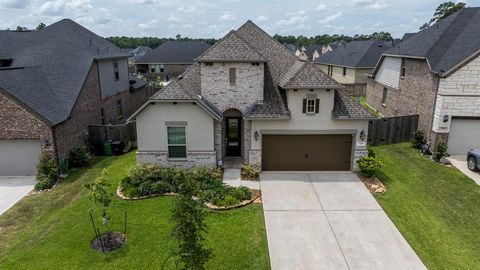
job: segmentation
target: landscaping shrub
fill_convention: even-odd
[[[37,163],[38,176],[42,175],[53,181],[55,181],[58,175],[58,169],[55,161],[51,156],[47,154],[43,154],[40,159],[38,165]]]
[[[161,168],[160,166],[152,164],[143,164],[130,169],[126,177],[120,181],[120,186],[124,194],[131,197],[142,196],[153,194],[163,194],[173,192],[182,194],[186,188],[195,190],[195,196],[199,198],[201,202],[209,202],[218,206],[231,206],[252,198],[252,193],[248,187],[231,187],[224,184],[220,178],[221,170],[202,166],[187,170],[175,168]]]
[[[376,157],[376,154],[374,150],[372,149],[367,149],[368,153],[368,156],[371,157]]]
[[[258,178],[260,171],[260,166],[257,164],[247,164],[242,167],[242,173],[248,177],[250,178],[254,178],[258,179]]]
[[[427,144],[426,143],[425,133],[423,131],[419,130],[415,130],[413,133],[412,146],[417,149],[421,149],[423,145]]]
[[[47,154],[43,154],[41,157],[37,166],[38,173],[37,174],[37,182],[35,186],[35,190],[42,190],[52,188],[55,183],[57,179],[58,175],[58,169],[55,160],[51,156]]]
[[[436,161],[440,161],[443,157],[447,156],[447,152],[448,148],[446,142],[440,139],[437,143],[436,149],[435,152],[434,158]]]
[[[136,186],[139,185],[144,182],[156,182],[162,180],[162,170],[160,166],[156,164],[142,164],[134,167],[130,169],[128,173],[129,183]]]
[[[88,166],[89,163],[91,159],[91,157],[85,147],[81,147],[79,148],[75,148],[70,152],[69,159],[69,166],[72,168],[79,168]]]
[[[376,170],[380,169],[382,167],[382,163],[378,158],[371,156],[367,156],[357,160],[357,163],[359,167],[361,175],[365,176],[366,177],[371,177],[375,174]]]
[[[37,177],[37,181],[34,188],[36,189],[34,190],[43,190],[52,188],[55,182],[51,180],[44,175],[40,175]]]

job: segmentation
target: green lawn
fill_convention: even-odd
[[[167,260],[173,241],[170,236],[171,221],[170,214],[175,197],[160,197],[137,201],[125,201],[115,198],[111,206],[112,223],[111,227],[117,230],[123,230],[123,213],[128,210],[127,243],[123,248],[105,255],[90,249],[89,244],[94,237],[88,213],[92,205],[87,195],[87,190],[83,187],[84,183],[93,181],[101,172],[102,168],[109,168],[112,190],[117,187],[118,183],[135,161],[134,152],[118,157],[106,158],[87,169],[74,171],[56,190],[27,197],[0,217],[0,269],[146,269],[159,268],[166,261],[165,269],[175,269],[173,260]],[[252,205],[247,207],[227,212],[211,212],[208,216],[209,233],[206,244],[213,249],[214,256],[207,265],[207,269],[270,269],[262,206]]]
[[[480,269],[480,187],[455,168],[450,168],[434,163],[410,147],[409,143],[372,147],[384,164],[377,177],[387,186],[387,193],[375,196],[378,201],[412,247],[429,269]]]

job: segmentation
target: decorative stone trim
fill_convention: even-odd
[[[248,158],[249,164],[261,164],[261,150],[249,150],[248,152],[249,156],[249,160]]]
[[[212,210],[218,211],[235,209],[243,207],[248,205],[252,203],[260,197],[260,195],[252,196],[253,197],[249,200],[245,200],[240,203],[241,204],[230,206],[225,207],[223,206],[217,206],[208,202],[204,204],[206,207]],[[168,196],[179,196],[179,194],[178,193],[174,193],[154,194],[142,196],[134,197],[128,197],[123,194],[122,191],[121,187],[118,187],[116,191],[116,195],[121,199],[126,200],[141,200],[155,197]],[[193,200],[198,200],[198,197],[192,197]]]
[[[171,159],[167,157],[167,151],[137,151],[137,163],[153,163],[158,164],[165,167],[179,167],[188,169],[197,166],[201,166],[216,167],[216,151],[187,151],[187,157],[183,159]]]

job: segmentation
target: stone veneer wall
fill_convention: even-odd
[[[452,116],[471,117],[480,117],[480,58],[479,56],[448,77],[440,79],[432,130],[437,133],[449,133]],[[443,122],[444,115],[449,115],[449,121]]]
[[[48,124],[39,116],[30,111],[12,99],[0,92],[0,139],[35,139],[40,140],[47,139],[51,144],[42,150],[54,154],[54,144],[52,130]]]
[[[201,166],[216,167],[216,151],[187,151],[187,158],[183,159],[167,159],[167,151],[138,151],[136,156],[137,158],[137,162],[145,164],[148,163],[153,163],[158,164],[161,166],[170,167],[191,168],[197,166]]]
[[[376,109],[386,117],[393,116],[414,115],[419,114],[419,128],[428,134],[431,129],[435,99],[436,95],[438,77],[431,73],[428,65],[425,60],[411,59],[405,59],[406,70],[406,74],[405,78],[400,78],[399,89],[395,89],[374,81],[374,79],[369,79],[367,86],[367,103]],[[387,101],[385,106],[382,105],[382,99],[384,86],[388,89]]]
[[[68,119],[64,122],[59,124],[54,127],[54,135],[56,143],[57,154],[59,158],[67,158],[71,150],[77,147],[86,146],[86,135],[89,125],[101,125],[100,109],[102,105],[98,73],[98,67],[97,62],[93,62],[79,95]]]
[[[247,63],[213,63],[212,66],[207,66],[202,62],[201,69],[201,83],[202,95],[216,106],[222,112],[228,109],[239,109],[243,114],[248,107],[259,100],[263,100],[264,78],[264,66],[262,62],[257,66]],[[229,80],[229,68],[236,68],[236,85],[230,85]]]

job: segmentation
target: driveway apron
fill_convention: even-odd
[[[413,270],[426,268],[388,217],[373,197],[355,174],[348,172],[305,172],[301,173],[265,172],[260,175],[260,179],[270,257],[272,269],[380,269],[385,270],[392,269],[406,269]]]

